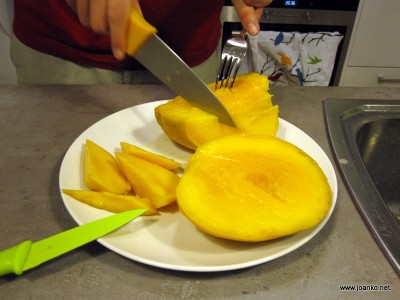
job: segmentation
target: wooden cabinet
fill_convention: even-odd
[[[400,7],[400,0],[361,0],[352,34],[348,52],[346,58],[339,85],[342,86],[393,86],[400,87],[400,19],[399,15]]]

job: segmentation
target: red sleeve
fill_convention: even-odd
[[[110,41],[108,37],[99,35],[81,25],[76,15],[64,0],[41,0],[40,4],[34,0],[14,0],[15,9],[13,29],[17,38],[26,45],[36,50],[80,64],[107,69],[136,69],[141,67],[132,58],[120,63],[113,57],[110,46]],[[147,21],[159,29],[159,35],[179,56],[191,66],[198,65],[210,56],[217,46],[220,36],[221,27],[219,17],[223,4],[223,0],[165,0],[161,1],[153,0],[141,0],[142,11]]]

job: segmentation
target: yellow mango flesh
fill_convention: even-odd
[[[64,189],[63,192],[68,195],[83,203],[87,204],[93,207],[115,213],[118,213],[130,210],[145,208],[149,210],[142,215],[151,215],[157,213],[152,203],[149,199],[143,198],[139,198],[133,195],[119,195],[107,192],[99,192],[84,190],[72,190]]]
[[[181,167],[180,163],[170,158],[147,151],[141,148],[126,142],[120,142],[121,146],[122,152],[131,155],[141,158],[150,162],[152,162],[164,168],[171,170]]]
[[[192,107],[190,111],[190,115],[186,122],[185,126],[186,130],[185,129],[186,136],[196,147],[191,149],[197,148],[198,146],[210,140],[220,136],[241,132],[242,131],[235,128],[231,127],[219,122],[218,118],[214,115],[208,113],[196,107]]]
[[[87,187],[93,191],[102,192],[110,192],[116,194],[126,194],[130,191],[131,187],[129,183],[124,176],[119,167],[116,159],[107,151],[95,143],[89,140],[87,140],[85,144],[84,155],[84,173],[83,171],[84,182]]]
[[[325,217],[331,206],[332,191],[323,172],[315,161],[304,152],[292,144],[275,137],[258,135],[235,134],[219,138],[200,146],[193,155],[177,187],[177,202],[182,213],[200,229],[215,236],[233,240],[253,242],[269,240],[293,234],[314,227]]]
[[[146,160],[122,153],[116,152],[116,156],[120,164],[121,169],[130,183],[136,195],[143,198],[147,198],[151,200],[155,208],[163,207],[176,201],[176,187],[180,177],[175,173]]]
[[[190,113],[192,106],[181,97],[179,96],[172,100],[155,108],[155,116],[159,125],[164,131],[170,139],[179,144],[190,149],[196,149],[197,146],[190,140],[186,133],[186,121],[192,118]]]
[[[278,106],[272,104],[271,96],[268,91],[269,89],[268,77],[255,73],[251,73],[238,76],[232,89],[222,88],[215,90],[213,84],[208,85],[231,114],[238,128],[231,127],[219,122],[217,118],[211,114],[194,107],[181,97],[179,96],[172,100],[155,108],[155,116],[160,126],[169,137],[172,140],[186,147],[194,150],[203,143],[218,137],[234,133],[241,133],[243,132],[257,134],[275,135],[277,131],[279,123],[279,111]]]

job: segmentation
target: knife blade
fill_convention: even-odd
[[[58,234],[33,243],[29,239],[17,245],[0,252],[0,276],[12,273],[20,275],[25,271],[33,268],[47,261],[57,257],[105,235],[128,223],[148,210],[146,209],[137,209],[113,215],[79,226]]]
[[[208,87],[193,71],[175,52],[156,35],[157,31],[156,28],[149,24],[137,11],[133,9],[130,14],[129,26],[127,40],[127,54],[134,57],[138,61],[158,78],[173,91],[182,97],[193,105],[218,117],[221,122],[231,126],[236,127],[233,118],[220,101]]]

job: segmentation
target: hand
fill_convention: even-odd
[[[256,35],[260,29],[259,20],[262,14],[263,8],[268,5],[273,1],[271,0],[232,0],[232,4],[233,4],[237,12],[243,26],[250,35]]]
[[[79,20],[84,27],[91,28],[95,33],[109,35],[111,40],[111,45],[114,56],[119,60],[123,60],[125,57],[126,38],[128,21],[129,21],[129,13],[132,7],[136,9],[141,13],[139,4],[139,0],[65,0],[73,10],[77,13]]]

